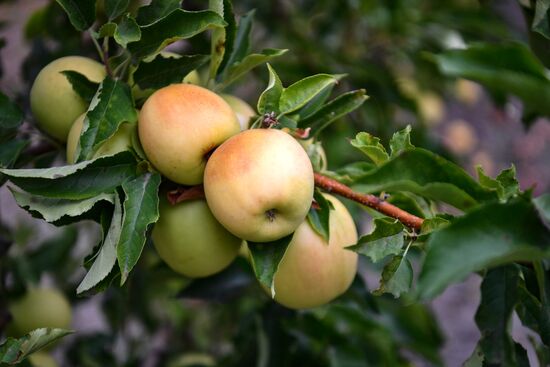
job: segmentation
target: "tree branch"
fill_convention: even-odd
[[[423,222],[423,219],[409,213],[385,201],[374,195],[357,193],[347,186],[333,179],[315,172],[315,185],[329,192],[334,193],[374,209],[390,217],[397,219],[405,225],[416,230],[420,230]]]

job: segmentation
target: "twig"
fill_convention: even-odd
[[[422,227],[423,219],[409,213],[385,201],[374,195],[357,193],[347,186],[335,180],[315,172],[315,185],[325,190],[339,195],[367,206],[386,215],[398,220],[408,227],[418,230]]]

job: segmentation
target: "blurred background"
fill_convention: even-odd
[[[458,366],[471,355],[480,335],[473,319],[479,300],[479,280],[476,275],[453,287],[425,306],[408,303],[406,297],[396,301],[388,295],[374,298],[367,291],[377,288],[379,269],[364,261],[352,290],[334,304],[310,311],[292,312],[269,301],[254,281],[242,258],[224,276],[192,283],[174,274],[160,262],[150,245],[130,283],[122,289],[115,286],[90,298],[76,298],[73,292],[85,272],[80,262],[99,240],[99,229],[90,222],[60,229],[35,220],[17,207],[4,185],[0,195],[0,223],[4,234],[15,241],[1,267],[15,270],[2,286],[4,292],[22,293],[29,276],[39,284],[61,288],[73,302],[73,326],[78,332],[61,343],[52,353],[62,365],[77,366],[193,366],[294,366],[435,365]],[[315,73],[346,73],[336,92],[365,88],[370,99],[357,111],[323,131],[322,141],[328,156],[329,169],[335,170],[347,163],[361,159],[361,154],[348,144],[358,131],[368,131],[386,144],[393,133],[409,124],[413,127],[412,142],[456,162],[475,177],[475,167],[480,164],[491,177],[514,164],[521,187],[539,194],[550,189],[550,125],[547,119],[525,108],[520,98],[443,71],[435,56],[478,43],[497,45],[509,43],[532,46],[541,63],[548,62],[528,24],[532,16],[528,1],[519,1],[429,0],[280,0],[260,1],[242,0],[234,3],[237,16],[255,9],[252,45],[255,50],[271,47],[288,48],[290,52],[272,63],[285,85]],[[91,41],[74,30],[59,6],[47,0],[0,1],[0,89],[24,108],[31,124],[28,95],[33,78],[44,65],[60,56],[77,54],[98,58]],[[261,67],[230,90],[254,106],[267,81],[267,68]],[[178,52],[208,53],[211,45],[204,35],[171,46]],[[352,203],[347,203],[354,214],[361,235],[370,232],[370,219]],[[533,354],[528,331],[514,323],[515,338]],[[205,9],[204,1],[184,1],[185,10]],[[43,156],[45,166],[60,159],[61,152],[49,152]],[[69,252],[75,262],[63,261]],[[137,10],[139,2],[131,0]]]

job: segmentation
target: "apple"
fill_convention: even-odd
[[[10,304],[9,309],[13,319],[10,329],[14,336],[19,337],[24,335],[35,329],[48,327],[55,328],[69,329],[71,324],[71,306],[65,295],[58,290],[50,288],[30,288],[22,298]]]
[[[95,157],[110,155],[123,151],[129,150],[132,146],[132,136],[136,128],[134,124],[125,122],[121,124],[115,134],[105,141],[102,144],[92,157]],[[66,152],[66,159],[69,164],[74,164],[76,158],[75,154],[83,126],[83,124],[86,114],[82,114],[73,124],[69,132],[67,141]]]
[[[356,244],[358,239],[356,228],[350,213],[340,201],[331,195],[323,194],[333,205],[335,209],[330,211],[330,237],[328,242],[313,229],[307,220],[303,221],[296,231],[280,263],[274,278],[275,301],[289,308],[298,309],[316,307],[328,303],[346,291],[351,284],[357,272],[358,254],[344,248]]]
[[[29,356],[29,360],[32,366],[39,367],[57,367],[59,366],[53,357],[49,354],[45,352],[39,351],[40,352],[36,352]]]
[[[276,240],[292,233],[305,218],[311,205],[314,187],[313,169],[307,154],[298,142],[287,133],[274,129],[253,129],[244,131],[228,140],[215,150],[208,161],[204,176],[204,189],[207,202],[215,217],[225,228],[238,237],[249,241],[264,242]]]
[[[232,235],[214,218],[205,201],[201,199],[197,200],[187,201],[172,205],[165,199],[165,195],[161,195],[161,200],[159,210],[159,219],[152,230],[152,237],[154,245],[159,255],[173,270],[190,278],[205,277],[217,273],[229,265],[238,255],[242,240]]]
[[[231,107],[236,114],[239,121],[240,127],[241,125],[241,130],[245,130],[249,128],[250,119],[256,115],[255,110],[247,103],[243,100],[235,96],[227,94],[221,94],[221,96]]]
[[[148,159],[156,169],[169,179],[177,183],[188,185],[200,184],[203,180],[204,169],[209,156],[214,149],[230,137],[240,132],[240,126],[235,114],[229,105],[218,95],[205,88],[189,84],[174,84],[158,90],[147,99],[142,108],[139,115],[138,130],[140,142]]]
[[[53,61],[40,71],[33,84],[30,93],[30,101],[31,109],[39,127],[51,136],[60,141],[65,142],[72,124],[82,113],[86,112],[88,105],[73,89],[70,83],[62,71],[75,71],[81,73],[93,82],[100,83],[106,76],[104,66],[100,63],[89,58],[77,56],[67,56]]]

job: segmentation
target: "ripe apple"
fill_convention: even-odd
[[[106,73],[102,64],[86,57],[74,56],[68,56],[55,60],[42,69],[35,80],[31,89],[30,98],[31,110],[40,128],[59,141],[65,142],[72,124],[82,113],[86,112],[88,105],[73,89],[70,83],[62,71],[75,71],[81,73],[93,82],[100,83],[105,77]]]
[[[143,106],[139,115],[138,130],[140,140],[145,154],[154,167],[169,179],[177,183],[188,185],[194,185],[202,182],[206,161],[213,150],[230,137],[240,132],[240,126],[236,116],[231,108],[221,97],[205,88],[189,84],[174,84],[158,90],[148,98]]]
[[[227,94],[221,94],[221,96],[231,107],[236,114],[239,121],[240,127],[241,125],[241,130],[245,130],[249,128],[250,117],[256,116],[255,110],[247,103],[243,100],[235,96]]]
[[[53,357],[49,354],[45,352],[39,351],[40,352],[36,352],[29,356],[29,360],[32,366],[39,367],[57,367],[59,366]]]
[[[159,219],[152,230],[152,237],[154,245],[161,258],[176,272],[192,278],[209,276],[222,270],[234,260],[239,252],[242,240],[229,233],[213,216],[204,200],[193,200],[171,205],[162,194],[159,212]]]
[[[72,315],[71,314],[71,306],[65,295],[58,290],[49,288],[30,288],[22,298],[8,306],[13,318],[10,330],[14,336],[18,337],[22,336],[35,329],[48,327],[51,328],[61,328],[66,329],[70,328]]]
[[[134,133],[136,126],[130,123],[122,123],[117,131],[99,147],[93,157],[97,157],[114,154],[122,151],[129,150],[132,146],[132,134]],[[69,132],[67,141],[66,152],[66,157],[69,164],[75,163],[75,158],[76,150],[80,137],[83,126],[83,124],[86,114],[82,114],[73,124]]]
[[[295,232],[293,237],[279,266],[274,278],[275,300],[286,307],[297,309],[316,307],[328,303],[346,291],[352,283],[357,270],[358,254],[344,248],[355,244],[358,238],[356,228],[351,215],[340,201],[332,196],[324,194],[325,198],[333,204],[334,210],[330,210],[330,237],[328,242],[316,232],[312,228],[308,221],[304,220]]]
[[[217,220],[233,234],[248,241],[265,242],[276,240],[293,232],[305,218],[311,205],[314,187],[313,171],[311,163],[305,151],[295,139],[285,132],[274,129],[255,129],[244,131],[228,140],[215,150],[207,163],[204,178],[204,186],[207,202]]]

